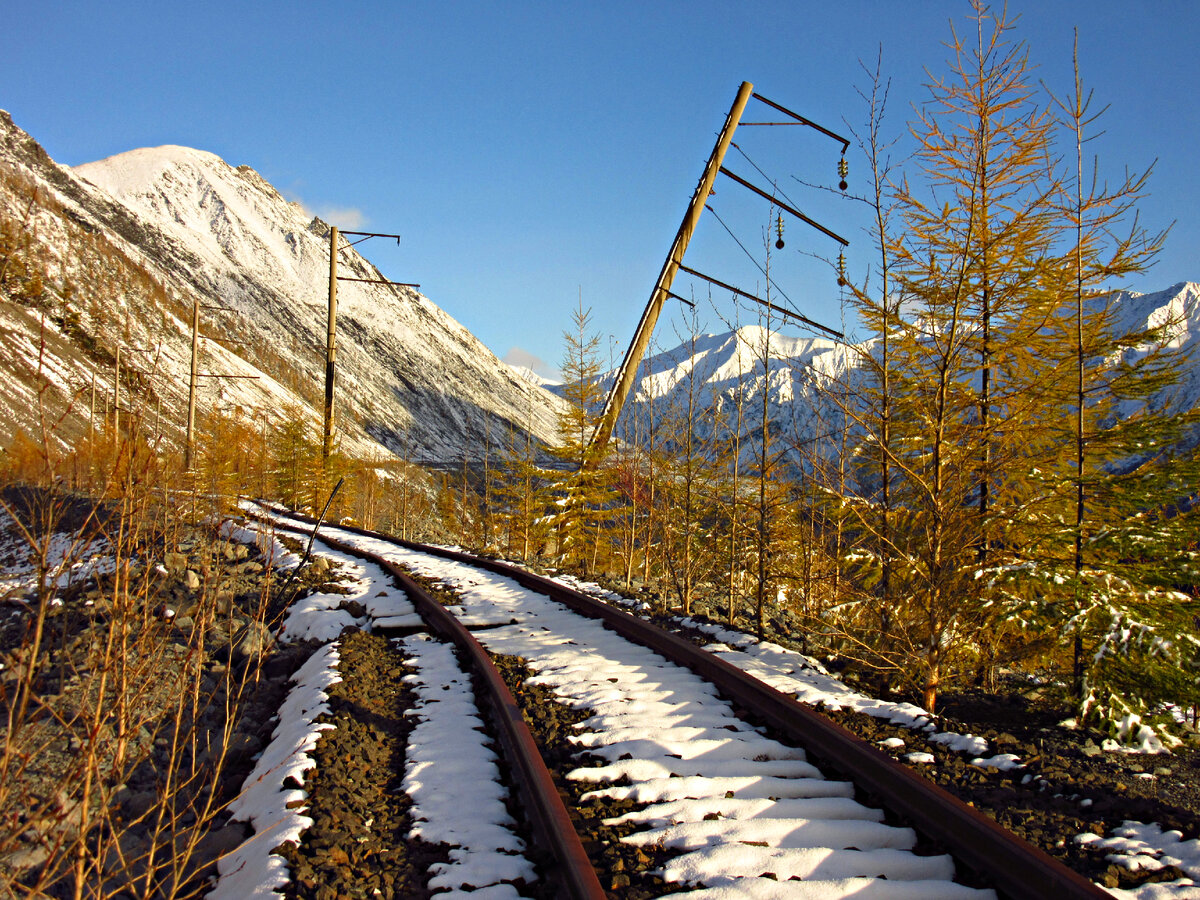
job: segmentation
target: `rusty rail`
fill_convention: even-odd
[[[507,577],[527,588],[547,596],[588,617],[601,620],[616,633],[698,673],[726,695],[878,799],[880,803],[945,848],[959,863],[988,880],[1001,896],[1015,900],[1068,900],[1110,897],[1106,891],[981,813],[816,711],[675,634],[554,581],[515,566],[459,552],[395,538],[352,526],[335,526],[349,532],[385,540],[411,550],[457,561]],[[292,518],[313,520],[288,512]]]
[[[571,900],[603,900],[607,896],[583,847],[574,824],[521,713],[520,707],[486,651],[466,628],[401,568],[383,558],[330,537],[326,531],[319,540],[336,550],[374,562],[391,575],[406,593],[421,616],[434,632],[454,643],[465,655],[486,686],[488,701],[506,759],[514,771],[531,823],[545,847],[550,850],[559,866],[549,875],[560,878]],[[359,529],[347,529],[365,535],[391,540],[385,536]],[[289,517],[316,524],[310,517],[289,513]]]

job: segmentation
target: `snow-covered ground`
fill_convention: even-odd
[[[453,610],[465,624],[481,627],[476,636],[492,652],[523,656],[536,674],[531,681],[549,686],[566,703],[592,712],[573,739],[582,750],[606,761],[600,766],[582,765],[567,777],[593,784],[596,796],[628,797],[651,805],[624,818],[642,827],[624,840],[638,844],[658,844],[684,851],[661,872],[664,878],[703,897],[757,896],[962,898],[994,896],[952,882],[953,862],[946,857],[920,857],[910,852],[917,838],[911,830],[882,824],[880,812],[855,803],[851,784],[827,779],[804,758],[804,752],[767,738],[737,718],[715,689],[696,675],[511,581],[458,563],[399,548],[390,543],[331,528],[324,533],[404,565],[457,591],[462,603]],[[780,880],[763,877],[769,870]]]
[[[0,509],[0,599],[22,603],[38,588],[38,566],[36,561],[40,558],[44,566],[43,586],[57,591],[115,570],[115,558],[106,540],[98,537],[90,541],[83,541],[75,534],[54,532],[31,539],[23,535],[7,511]]]
[[[407,748],[404,788],[413,802],[410,813],[414,823],[410,836],[448,844],[452,862],[434,866],[431,883],[448,900],[514,900],[521,895],[503,879],[533,880],[536,875],[505,806],[507,791],[499,782],[499,769],[480,720],[469,676],[461,670],[451,647],[423,633],[397,640],[415,674],[406,678],[420,700],[408,714],[418,719]],[[422,622],[404,593],[379,566],[329,548],[317,540],[312,553],[339,564],[337,585],[350,593],[315,593],[293,604],[284,621],[282,639],[326,642],[293,677],[295,684],[281,710],[274,735],[230,810],[236,819],[252,823],[256,834],[220,862],[221,877],[209,900],[232,900],[274,896],[290,879],[285,861],[269,852],[284,841],[298,843],[312,822],[304,813],[305,791],[284,786],[289,778],[300,784],[314,763],[309,753],[316,745],[321,731],[334,726],[315,721],[327,709],[325,688],[338,682],[336,638],[348,624],[361,628],[418,626]],[[283,549],[270,529],[228,529],[235,538],[279,549],[280,558],[293,565],[299,560]],[[358,601],[367,611],[360,619],[338,607],[346,601]],[[445,747],[455,747],[454,757],[447,757]]]

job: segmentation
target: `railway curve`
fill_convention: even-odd
[[[526,727],[518,705],[476,637],[387,555],[379,553],[381,543],[503,577],[588,619],[598,620],[609,631],[689,670],[715,687],[721,695],[815,758],[822,769],[840,774],[867,796],[945,850],[977,880],[994,888],[998,896],[1016,898],[1073,898],[1109,896],[1097,886],[885,754],[808,707],[679,636],[553,580],[509,564],[449,549],[400,540],[355,527],[322,525],[319,538],[340,551],[373,559],[393,576],[414,601],[432,628],[476,659],[495,699],[493,703],[505,746],[539,835],[558,861],[565,889],[573,897],[605,896]],[[316,520],[271,506],[268,515],[280,523],[312,529]],[[894,892],[900,885],[892,879],[890,896],[920,896]],[[712,896],[735,896],[723,891]]]

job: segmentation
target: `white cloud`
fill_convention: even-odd
[[[318,207],[315,214],[331,225],[335,225],[340,229],[358,229],[367,224],[367,218],[361,210],[351,207]]]
[[[557,382],[561,381],[561,372],[555,367],[550,365],[539,357],[519,347],[514,346],[502,357],[502,361],[512,366],[528,368],[543,378]]]
[[[361,209],[353,207],[320,206],[312,207],[302,198],[294,188],[280,190],[284,197],[290,202],[299,205],[307,216],[317,216],[327,223],[338,227],[343,230],[356,230],[368,224],[368,219]]]

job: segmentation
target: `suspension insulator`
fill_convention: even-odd
[[[838,168],[838,174],[840,178],[839,185],[840,190],[845,191],[848,187],[848,183],[846,179],[848,174],[848,164],[844,156],[839,159]]]

